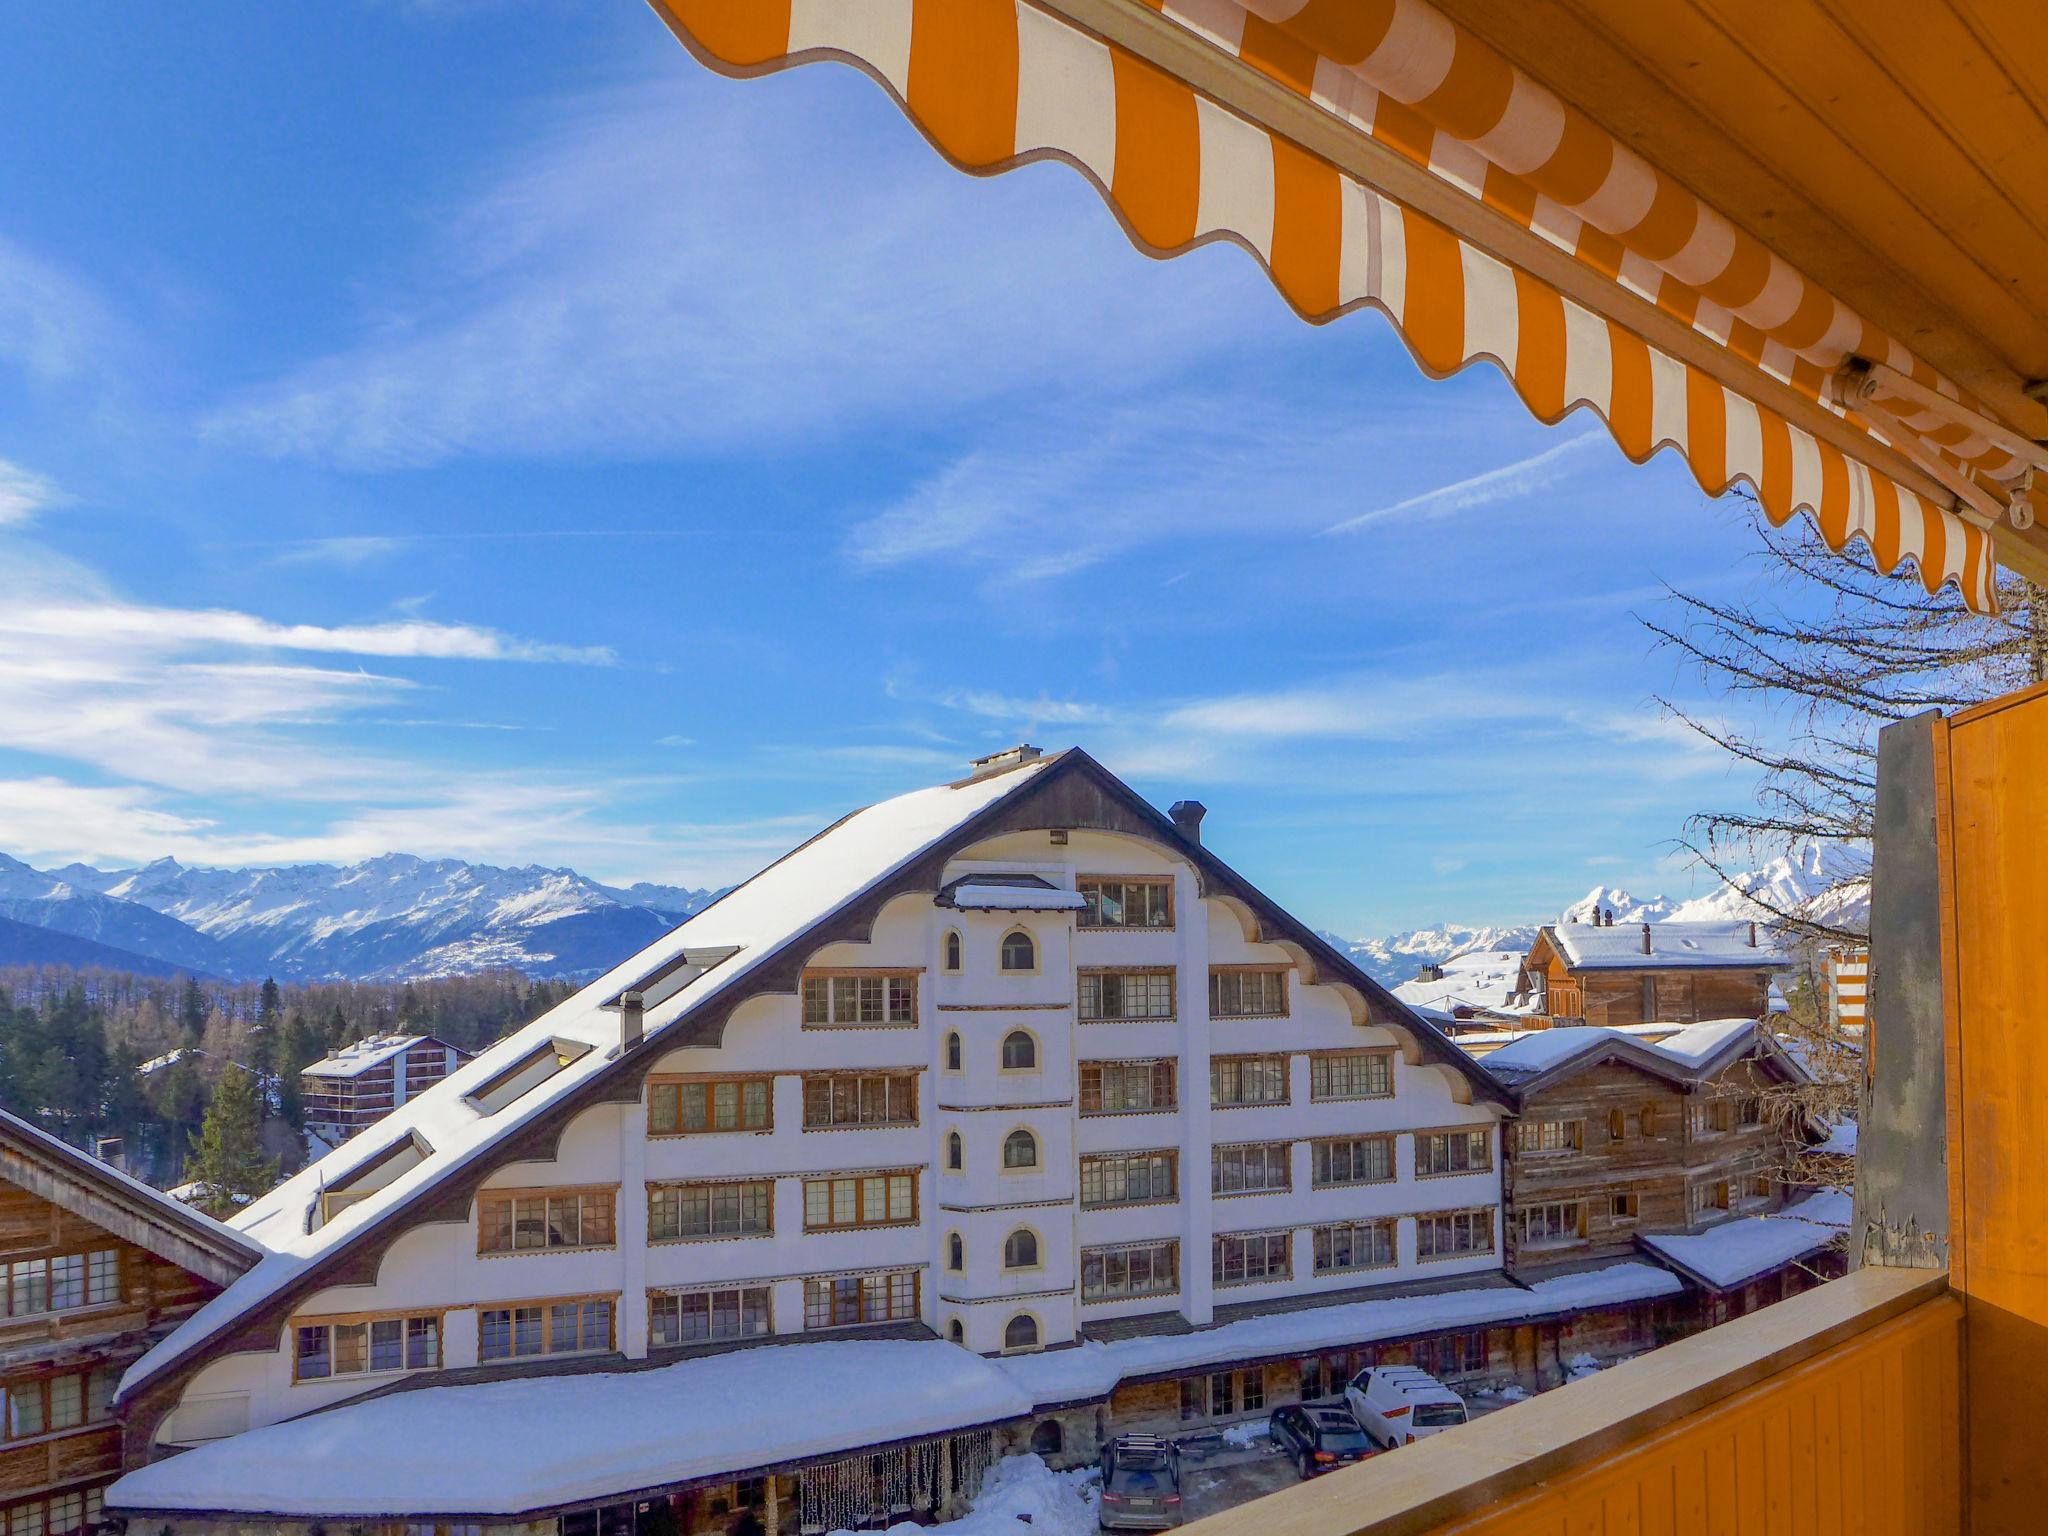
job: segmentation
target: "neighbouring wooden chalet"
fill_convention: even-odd
[[[9,1114],[0,1111],[0,1260],[6,1272],[0,1339],[0,1525],[8,1536],[67,1536],[101,1523],[103,1490],[125,1467],[122,1432],[114,1411],[115,1389],[123,1371],[176,1325],[258,1261],[257,1247],[225,1227]]]
[[[443,1079],[469,1057],[467,1053],[431,1035],[388,1034],[356,1041],[302,1070],[301,1087],[304,1126],[331,1147],[359,1133]]]
[[[1615,923],[1610,915],[1605,921],[1544,925],[1523,961],[1510,1008],[1554,1020],[1602,1026],[1660,1023],[1688,1024],[1732,1018],[1762,1018],[1783,1005],[1775,995],[1775,980],[1791,966],[1754,922]]]
[[[1645,1348],[1688,1284],[1645,1254],[1524,1282],[1504,1270],[1501,1131],[1514,1106],[1509,1088],[1206,848],[1197,804],[1159,813],[1085,754],[1023,749],[980,761],[969,777],[850,814],[575,996],[427,1089],[234,1218],[266,1257],[129,1373],[121,1395],[132,1441],[157,1458],[125,1479],[109,1506],[156,1529],[457,1526],[594,1536],[662,1528],[724,1532],[745,1516],[790,1534],[958,1509],[992,1456],[1029,1447],[1070,1465],[1126,1427],[1199,1430],[1335,1391],[1361,1363],[1409,1359],[1463,1384],[1549,1384],[1581,1353],[1604,1358]]]

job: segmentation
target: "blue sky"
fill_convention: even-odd
[[[946,169],[873,85],[835,65],[737,84],[702,71],[633,0],[398,0],[330,8],[223,2],[90,18],[73,6],[0,11],[0,849],[37,861],[354,859],[394,848],[701,886],[742,876],[848,806],[954,774],[967,757],[1019,739],[1086,746],[1156,800],[1204,799],[1216,848],[1308,919],[1343,932],[1548,914],[1599,880],[1682,893],[1701,884],[1670,852],[1688,812],[1744,797],[1745,781],[1658,716],[1653,693],[1718,710],[1632,620],[1671,582],[1732,588],[1752,538],[1669,457],[1633,469],[1587,418],[1540,428],[1490,368],[1431,385],[1376,315],[1302,326],[1240,251],[1215,246],[1165,264],[1135,254],[1082,180],[1054,165],[980,181]]]

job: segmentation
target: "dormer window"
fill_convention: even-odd
[[[1001,970],[1007,973],[1027,973],[1037,970],[1036,946],[1030,934],[1018,928],[1005,935],[1002,941],[1000,952]]]
[[[556,1038],[545,1041],[469,1092],[467,1097],[474,1106],[485,1114],[495,1114],[581,1058],[593,1048],[586,1042]]]

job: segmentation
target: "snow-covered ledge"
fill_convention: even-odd
[[[1811,1291],[1439,1435],[1189,1526],[1186,1536],[1418,1536],[1485,1509],[1497,1518],[1527,1509],[1528,1526],[1509,1519],[1488,1531],[1582,1529],[1568,1514],[1591,1515],[1587,1530],[1624,1528],[1597,1518],[1618,1501],[1644,1529],[1704,1529],[1705,1512],[1793,1505],[1788,1529],[1857,1528],[1856,1510],[1925,1499],[1935,1509],[1957,1476],[1957,1340],[1961,1309],[1940,1270],[1865,1268]]]

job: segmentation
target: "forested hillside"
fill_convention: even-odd
[[[236,984],[150,976],[114,969],[0,968],[0,1105],[83,1148],[105,1134],[122,1136],[131,1172],[166,1186],[179,1181],[217,1082],[225,1071],[253,1071],[263,1084],[263,1144],[288,1172],[302,1163],[298,1074],[303,1067],[349,1041],[395,1030],[432,1034],[470,1051],[488,1044],[562,1000],[575,989],[569,981],[533,981],[511,969],[408,983]]]

